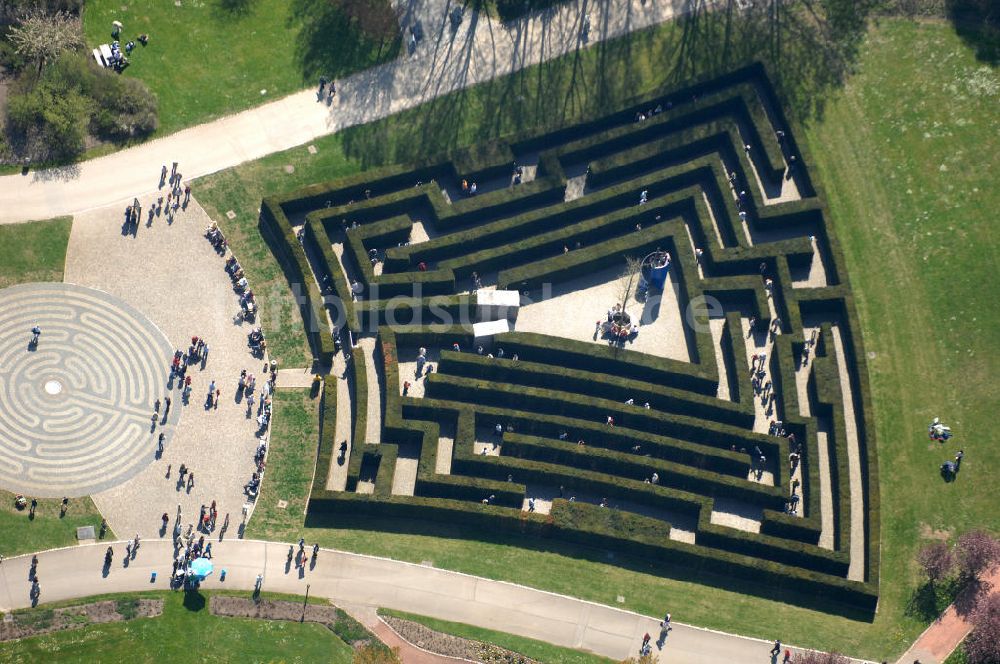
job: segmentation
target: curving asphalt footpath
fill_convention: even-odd
[[[516,585],[401,561],[323,549],[314,567],[297,568],[286,563],[289,544],[251,540],[212,541],[216,572],[203,583],[204,590],[235,589],[252,592],[257,574],[264,574],[263,591],[304,595],[308,586],[309,594],[330,599],[333,603],[385,607],[520,635],[567,647],[588,650],[618,660],[637,654],[644,632],[649,632],[655,641],[659,632],[658,619],[603,605]],[[135,558],[123,566],[124,542],[114,542],[115,560],[107,574],[102,569],[107,542],[39,552],[38,573],[41,603],[86,597],[103,593],[119,593],[168,588],[173,548],[169,541],[143,541]],[[660,659],[676,664],[770,662],[771,643],[675,623],[663,645]],[[0,562],[0,612],[31,606],[29,575],[31,553]]]

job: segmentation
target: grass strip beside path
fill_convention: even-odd
[[[291,389],[279,388],[274,394],[272,404],[274,411],[265,476],[257,503],[246,534],[247,538],[281,541],[297,541],[303,534],[304,513],[311,483],[318,440],[319,397],[311,397],[309,389]],[[279,507],[279,501],[286,501],[286,507]]]
[[[0,490],[0,555],[6,557],[48,549],[72,546],[77,543],[76,532],[77,527],[92,525],[98,533],[102,517],[90,497],[71,499],[65,517],[60,517],[61,499],[39,499],[34,519],[29,519],[29,509],[17,510],[14,505],[15,494]],[[116,538],[110,527],[105,538],[111,540]]]
[[[324,626],[318,624],[222,617],[214,616],[208,611],[208,593],[161,592],[103,596],[91,600],[145,597],[164,598],[164,614],[159,617],[98,625],[0,644],[0,661],[57,663],[64,662],[111,662],[148,663],[191,659],[192,647],[196,649],[199,662],[328,662],[335,664],[347,664],[352,661],[353,649]],[[288,599],[301,602],[301,598],[270,597],[265,593],[265,598]],[[70,605],[81,604],[78,599]]]
[[[611,664],[613,660],[597,655],[574,649],[557,646],[551,644],[506,633],[477,627],[389,609],[379,609],[379,614],[391,616],[418,623],[438,632],[495,645],[547,664]]]

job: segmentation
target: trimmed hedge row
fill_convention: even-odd
[[[439,295],[422,298],[410,298],[399,296],[389,299],[365,300],[355,303],[355,309],[358,313],[362,328],[367,332],[374,332],[381,326],[398,327],[418,324],[425,327],[433,325],[451,325],[456,321],[461,325],[470,326],[475,322],[476,312],[476,295]]]
[[[402,414],[409,419],[427,419],[446,420],[467,415],[471,421],[510,423],[517,432],[556,440],[565,431],[569,441],[585,440],[588,447],[631,453],[633,447],[639,443],[642,456],[655,460],[661,460],[745,480],[749,470],[749,456],[725,449],[717,449],[660,435],[616,427],[610,428],[598,423],[582,421],[574,418],[478,405],[472,405],[425,398],[405,400]]]
[[[781,454],[787,457],[787,441],[756,433],[740,428],[680,415],[659,412],[608,400],[549,389],[520,386],[496,385],[490,382],[445,374],[433,373],[425,381],[426,397],[468,403],[476,403],[503,408],[526,410],[578,418],[586,421],[604,424],[606,415],[614,417],[616,426],[608,428],[623,428],[662,435],[669,435],[722,449],[759,446],[769,456]],[[786,479],[786,472],[780,472],[781,478]]]
[[[553,337],[536,333],[514,332],[497,335],[493,341],[510,354],[518,354],[521,360],[575,367],[581,370],[605,374],[613,374],[638,381],[654,383],[708,396],[713,396],[717,393],[718,381],[714,364],[693,364],[608,346]]]
[[[767,508],[779,508],[785,502],[780,488],[749,481],[745,478],[737,478],[646,458],[633,454],[590,448],[575,443],[541,438],[514,433],[504,435],[502,448],[504,456],[556,464],[641,481],[650,477],[655,471],[659,478],[659,485],[708,496],[723,496]]]
[[[368,397],[369,393],[367,381],[367,370],[366,366],[367,360],[364,353],[358,348],[351,350],[351,362],[354,386],[354,392],[352,396],[353,416],[353,431],[352,446],[362,447],[367,442],[367,425]]]
[[[314,475],[310,495],[326,490],[333,456],[335,455],[336,441],[337,389],[336,379],[328,379],[324,381],[321,400],[319,427],[320,431]]]
[[[726,424],[752,429],[754,418],[753,413],[730,402],[624,377],[617,372],[597,374],[549,362],[511,361],[506,353],[504,359],[489,358],[472,353],[456,353],[452,351],[442,351],[437,372],[500,383],[555,389],[621,402],[633,397],[637,408],[647,402],[657,411],[688,415]]]
[[[652,251],[672,245],[673,236],[684,231],[680,221],[672,221],[647,226],[623,236],[615,237],[592,247],[586,247],[500,271],[498,275],[498,287],[502,289],[509,288],[522,291],[538,289],[545,283],[561,282],[591,273],[623,262],[623,257],[627,255],[644,256]],[[688,173],[664,186],[671,191],[691,185],[692,173]],[[654,198],[659,194],[651,191],[650,196]]]
[[[698,516],[696,542],[734,553],[745,554],[810,570],[842,576],[847,573],[848,563],[846,555],[799,542],[784,540],[716,525],[710,522],[713,502],[711,498],[663,486],[650,485],[638,480],[608,478],[606,474],[579,469],[572,470],[560,465],[503,456],[476,456],[471,454],[471,445],[460,444],[456,437],[456,454],[453,464],[453,473],[498,479],[512,475],[515,481],[552,486],[565,486],[570,493],[581,491],[624,500],[668,511]]]
[[[605,533],[616,540],[641,538],[653,541],[668,541],[671,528],[669,524],[661,520],[615,509],[610,509],[579,502],[572,502],[562,499],[554,499],[549,513],[553,522],[563,529],[596,533]]]
[[[759,167],[762,179],[770,183],[778,181],[784,172],[783,155],[775,135],[768,130],[768,140],[763,139],[758,128],[770,125],[756,89],[752,83],[742,83],[699,98],[692,103],[664,110],[643,121],[609,130],[565,144],[555,150],[563,163],[585,163],[669,137],[682,134],[700,125],[725,122],[734,128],[733,145],[749,145],[754,155],[761,155]]]
[[[524,486],[509,482],[447,475],[432,475],[421,477],[418,479],[415,495],[424,497],[479,502],[491,499],[491,504],[521,509],[525,499]]]
[[[300,298],[300,314],[304,322],[305,332],[314,356],[323,364],[329,365],[332,361],[334,346],[332,336],[328,328],[321,304],[323,300],[315,281],[311,276],[312,272],[303,248],[299,243],[295,232],[284,213],[274,200],[265,198],[262,202],[259,223],[262,234],[269,242],[276,260],[282,267],[290,286]]]
[[[539,236],[587,222],[605,222],[604,215],[629,215],[630,229],[636,224],[630,219],[641,211],[634,207],[635,196],[620,190],[611,190],[481,225],[475,228],[452,233],[421,243],[395,249],[391,252],[396,258],[386,263],[386,270],[397,271],[406,268],[420,261],[440,261],[442,267],[462,267],[478,261],[469,255],[492,257],[494,251],[499,255],[512,250],[512,244],[540,242]],[[649,207],[642,211],[649,220],[656,214],[673,214],[668,210]],[[666,205],[676,201],[665,201]]]
[[[800,506],[802,517],[765,509],[760,533],[816,544],[819,542],[822,530],[818,445],[815,420],[800,417],[795,370],[795,362],[801,351],[801,344],[794,344],[790,335],[780,335],[773,342],[770,375],[775,392],[782,394],[782,400],[776,403],[778,407],[777,417],[782,420],[787,431],[795,434],[797,439],[803,443],[803,454],[800,459],[801,472],[804,479],[800,488],[801,495]]]
[[[851,549],[851,488],[849,478],[848,447],[843,407],[843,399],[836,357],[833,352],[832,333],[828,323],[824,323],[821,332],[822,343],[818,344],[818,352],[814,358],[809,388],[817,414],[829,420],[831,430],[829,436],[832,441],[830,453],[830,479],[832,492],[835,530],[835,548],[849,553]]]
[[[322,262],[333,286],[335,297],[328,296],[324,298],[325,303],[335,324],[341,323],[356,334],[360,329],[357,314],[355,310],[353,296],[345,274],[338,261],[329,242],[324,242],[325,235],[321,229],[317,229],[318,222],[308,214],[303,229],[303,250],[308,247],[317,256],[316,260]]]
[[[348,253],[356,265],[362,278],[362,282],[367,286],[376,280],[374,270],[368,255],[368,248],[365,243],[376,244],[397,244],[408,240],[412,229],[412,222],[408,215],[399,215],[344,231],[345,241],[345,257]],[[326,227],[327,236],[330,237],[330,227]]]
[[[694,571],[734,577],[741,580],[754,579],[769,593],[795,592],[804,597],[821,595],[828,601],[867,611],[874,611],[877,601],[877,588],[827,574],[791,568],[786,565],[738,554],[688,544],[655,535],[651,537],[638,533],[631,539],[621,539],[618,531],[601,529],[590,521],[568,520],[564,527],[554,519],[561,512],[554,507],[555,515],[530,514],[520,510],[460,501],[392,496],[384,500],[361,494],[325,492],[313,498],[310,518],[320,515],[364,516],[370,519],[389,518],[412,522],[426,520],[466,526],[496,533],[509,533],[525,536],[560,539],[572,543],[614,551],[659,563],[686,567]],[[590,531],[575,526],[596,528]]]

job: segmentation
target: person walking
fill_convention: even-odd
[[[782,646],[780,640],[775,640],[772,648],[769,654],[772,656],[776,656],[781,653]],[[762,262],[762,266],[766,266]]]

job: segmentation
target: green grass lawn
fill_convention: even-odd
[[[825,185],[835,230],[844,248],[868,348],[879,443],[883,530],[881,598],[878,617],[869,637],[879,652],[896,651],[927,622],[920,615],[906,615],[906,606],[920,578],[912,561],[916,549],[934,533],[952,538],[971,528],[1000,526],[1000,503],[989,487],[1000,464],[1000,452],[991,436],[993,416],[1000,406],[995,377],[1000,368],[1000,307],[996,307],[1000,244],[993,213],[1000,208],[1000,194],[992,168],[1000,150],[1000,70],[977,64],[970,51],[948,26],[896,21],[870,34],[857,73],[827,106],[823,119],[808,130],[816,171]],[[929,442],[925,427],[937,415],[953,427],[956,437],[944,447]],[[966,454],[957,482],[943,483],[936,469],[963,447]]]
[[[138,619],[124,623],[97,625],[83,629],[66,631],[0,644],[0,662],[83,662],[92,663],[115,662],[159,662],[188,660],[195,651],[198,662],[326,662],[347,664],[352,661],[353,649],[323,626],[317,624],[220,617],[209,614],[207,594],[174,592],[132,594],[127,597],[163,597],[165,602],[163,615],[156,618]]]
[[[911,557],[922,539],[934,533],[951,537],[970,527],[1000,524],[1000,504],[991,499],[989,470],[997,468],[1000,454],[990,441],[987,419],[999,404],[990,380],[998,368],[1000,308],[995,307],[998,235],[987,227],[1000,201],[989,176],[999,148],[998,70],[979,65],[947,24],[884,19],[861,41],[855,71],[842,88],[809,70],[810,44],[787,44],[780,59],[739,33],[723,49],[703,16],[698,24],[666,25],[452,95],[386,120],[315,141],[320,152],[312,157],[300,147],[198,181],[198,200],[261,259],[274,284],[287,286],[256,231],[257,208],[263,195],[527,128],[559,125],[621,105],[631,96],[672,88],[692,76],[726,69],[757,52],[786,68],[780,85],[795,116],[808,116],[824,101],[804,132],[816,162],[810,165],[825,186],[835,229],[843,245],[869,351],[882,472],[882,599],[873,624],[825,614],[698,583],[698,579],[666,578],[645,564],[606,565],[601,554],[548,543],[537,549],[523,549],[516,540],[484,536],[484,541],[468,541],[469,533],[441,527],[431,536],[367,530],[363,524],[337,523],[309,534],[324,545],[415,561],[432,560],[436,566],[525,584],[614,605],[619,594],[625,597],[624,606],[653,616],[669,609],[679,621],[766,638],[779,634],[792,643],[877,658],[899,654],[930,620],[928,613],[907,606],[920,581]],[[938,414],[956,429],[957,437],[944,451],[928,446],[925,427]],[[963,445],[967,458],[958,482],[942,484],[936,467]],[[272,322],[282,330],[302,325],[289,305],[290,317]],[[281,348],[292,350],[302,334],[289,336]],[[227,224],[222,212],[236,210],[238,219]]]
[[[305,506],[312,480],[314,464],[311,460],[315,455],[318,443],[319,397],[312,398],[308,389],[281,389],[274,393],[273,402],[274,414],[270,440],[266,478],[247,530],[247,537],[258,539],[292,541],[302,536]],[[278,500],[287,501],[287,508],[278,508]]]
[[[67,247],[72,221],[72,217],[60,217],[52,220],[27,222],[20,224],[0,225],[0,288],[20,283],[43,281],[62,281]]]
[[[435,631],[477,641],[494,644],[546,664],[610,664],[613,660],[586,652],[552,645],[547,643],[510,634],[463,624],[387,609],[379,609],[379,614],[394,616],[422,624]]]
[[[40,499],[34,520],[28,517],[29,509],[17,510],[14,506],[14,494],[6,491],[0,491],[0,554],[6,557],[35,551],[68,546],[76,544],[76,527],[93,525],[96,533],[99,529],[101,516],[90,497],[71,499],[65,518],[60,516],[60,499]],[[114,533],[109,530],[105,538],[114,540]]]
[[[60,517],[60,499],[40,499],[34,519],[28,519],[28,510],[18,511],[14,505],[15,494],[0,490],[0,555],[10,556],[33,551],[72,545],[76,542],[75,528],[87,525],[100,526],[101,516],[90,498],[72,499],[66,517]],[[0,226],[0,288],[27,282],[62,280],[67,246],[72,222],[71,217],[61,217],[56,219]]]
[[[967,659],[960,645],[959,648],[954,651],[943,664],[967,664]]]
[[[159,98],[160,135],[267,102],[314,84],[322,74],[338,78],[394,57],[399,51],[398,39],[381,47],[366,40],[325,0],[184,0],[178,4],[171,0],[87,0],[84,15],[84,33],[89,49],[111,41],[112,20],[123,22],[122,44],[146,32],[151,39],[146,47],[137,44],[124,75],[142,79]]]

